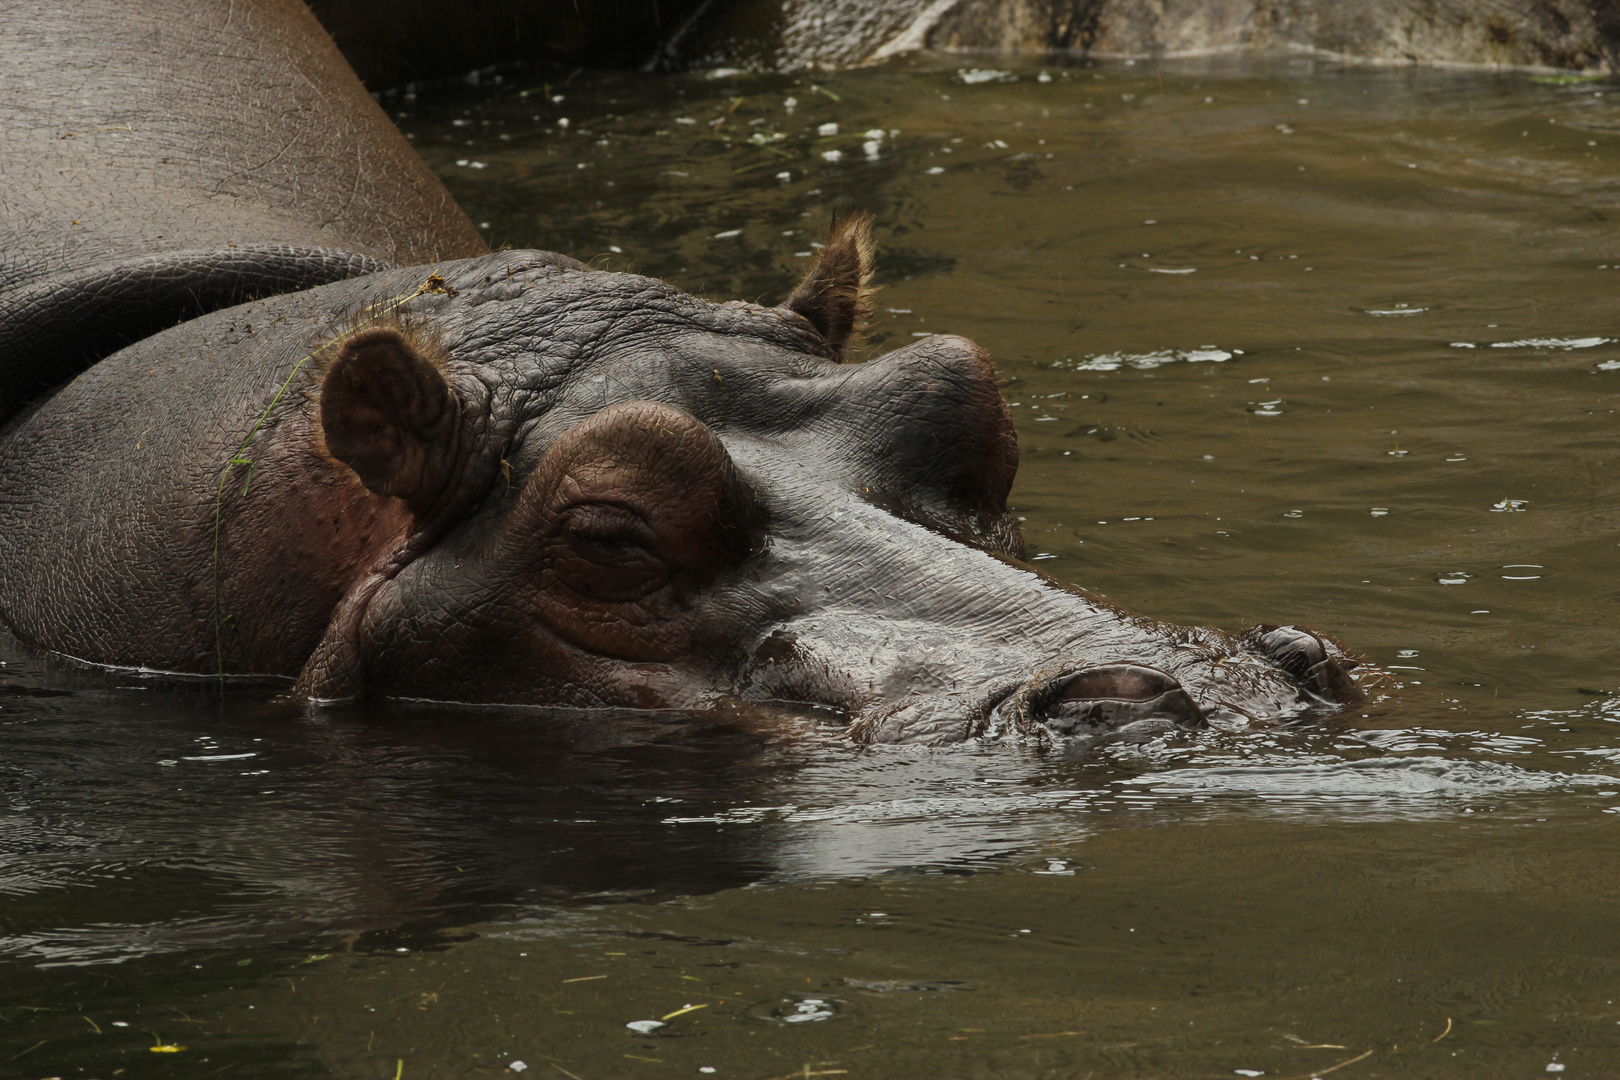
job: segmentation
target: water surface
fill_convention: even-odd
[[[1321,68],[978,67],[927,59],[817,80],[734,73],[511,72],[383,101],[493,243],[541,247],[664,278],[711,299],[785,297],[836,211],[864,206],[880,219],[880,316],[868,341],[874,355],[935,331],[972,336],[997,362],[1024,452],[1014,503],[1039,566],[1154,616],[1223,626],[1300,621],[1331,631],[1391,673],[1375,704],[1314,728],[1188,736],[1082,758],[1008,745],[854,750],[812,716],[598,714],[392,706],[315,713],[273,704],[274,687],[208,687],[71,668],[6,644],[0,702],[0,1076],[658,1076],[1312,1076],[1614,1075],[1620,1061],[1620,701],[1613,697],[1620,460],[1617,452],[1620,91],[1605,82]]]

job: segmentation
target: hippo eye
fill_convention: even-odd
[[[613,405],[575,424],[545,451],[502,527],[498,550],[511,561],[516,596],[531,604],[537,627],[594,654],[638,661],[666,661],[690,654],[703,593],[719,574],[740,566],[756,548],[763,532],[763,517],[716,434],[691,415],[664,403],[641,401]]]
[[[671,575],[669,565],[657,554],[658,536],[640,515],[624,507],[611,504],[594,503],[574,505],[559,513],[545,545],[545,566],[565,588],[583,597],[614,602],[633,602],[666,585]]]

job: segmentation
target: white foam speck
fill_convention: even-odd
[[[1541,338],[1521,339],[1503,342],[1492,343],[1491,348],[1535,348],[1569,350],[1590,348],[1609,343],[1614,339],[1602,337],[1585,337],[1581,338]]]

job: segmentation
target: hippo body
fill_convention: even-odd
[[[193,185],[178,189],[204,238],[245,236],[295,269],[277,290],[270,274],[245,280],[192,253],[239,249],[162,236],[143,257],[139,229],[101,244],[122,266],[148,256],[214,283],[212,296],[246,302],[201,304],[118,278],[108,300],[78,290],[75,257],[20,270],[0,291],[0,391],[33,399],[0,430],[0,618],[24,642],[91,663],[189,673],[287,677],[294,697],[331,702],[370,694],[458,701],[582,707],[704,708],[741,700],[822,705],[862,741],[952,742],[1005,730],[1085,739],[1226,720],[1275,721],[1359,701],[1354,660],[1325,638],[1291,627],[1260,627],[1236,636],[1135,617],[1031,569],[1006,501],[1018,463],[1017,441],[987,357],[969,340],[936,335],[866,363],[844,362],[866,308],[873,256],[869,219],[845,218],[802,285],[780,307],[705,302],[648,277],[593,270],[565,256],[527,250],[486,254],[459,214],[448,213],[408,160],[401,168],[421,197],[398,205],[359,194],[333,222],[331,190],[261,193],[287,206],[260,219],[236,197],[221,225]],[[274,22],[284,36],[320,34],[300,8],[268,0],[195,9],[204,47],[218,48],[223,21]],[[184,320],[105,355],[119,304]],[[62,282],[79,307],[42,319],[16,296],[46,296]],[[369,98],[328,97],[367,120],[354,138],[388,144]],[[88,362],[88,369],[50,394],[39,389]],[[18,332],[53,346],[33,361]],[[84,5],[114,23],[123,9]],[[357,155],[346,192],[370,164]],[[309,267],[339,267],[326,284]]]
[[[247,299],[333,281],[390,266],[482,254],[488,248],[443,187],[363,88],[301,0],[150,2],[7,0],[0,8],[0,304],[0,418],[100,357],[191,316]]]

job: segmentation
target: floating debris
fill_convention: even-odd
[[[1198,363],[1205,362],[1220,363],[1243,354],[1241,350],[1228,350],[1212,346],[1203,346],[1188,350],[1162,350],[1139,354],[1121,353],[1109,353],[1086,357],[1080,360],[1066,359],[1055,362],[1052,366],[1079,371],[1116,371],[1126,367],[1142,370],[1152,369],[1174,362]]]
[[[1611,343],[1616,339],[1601,337],[1584,337],[1582,338],[1540,338],[1520,339],[1502,342],[1492,343],[1491,348],[1533,348],[1567,350],[1584,349]]]
[[[826,1020],[836,1014],[826,1007],[826,1003],[823,999],[809,998],[798,1003],[795,1011],[787,1014],[782,1017],[785,1022],[792,1023],[813,1022]]]

